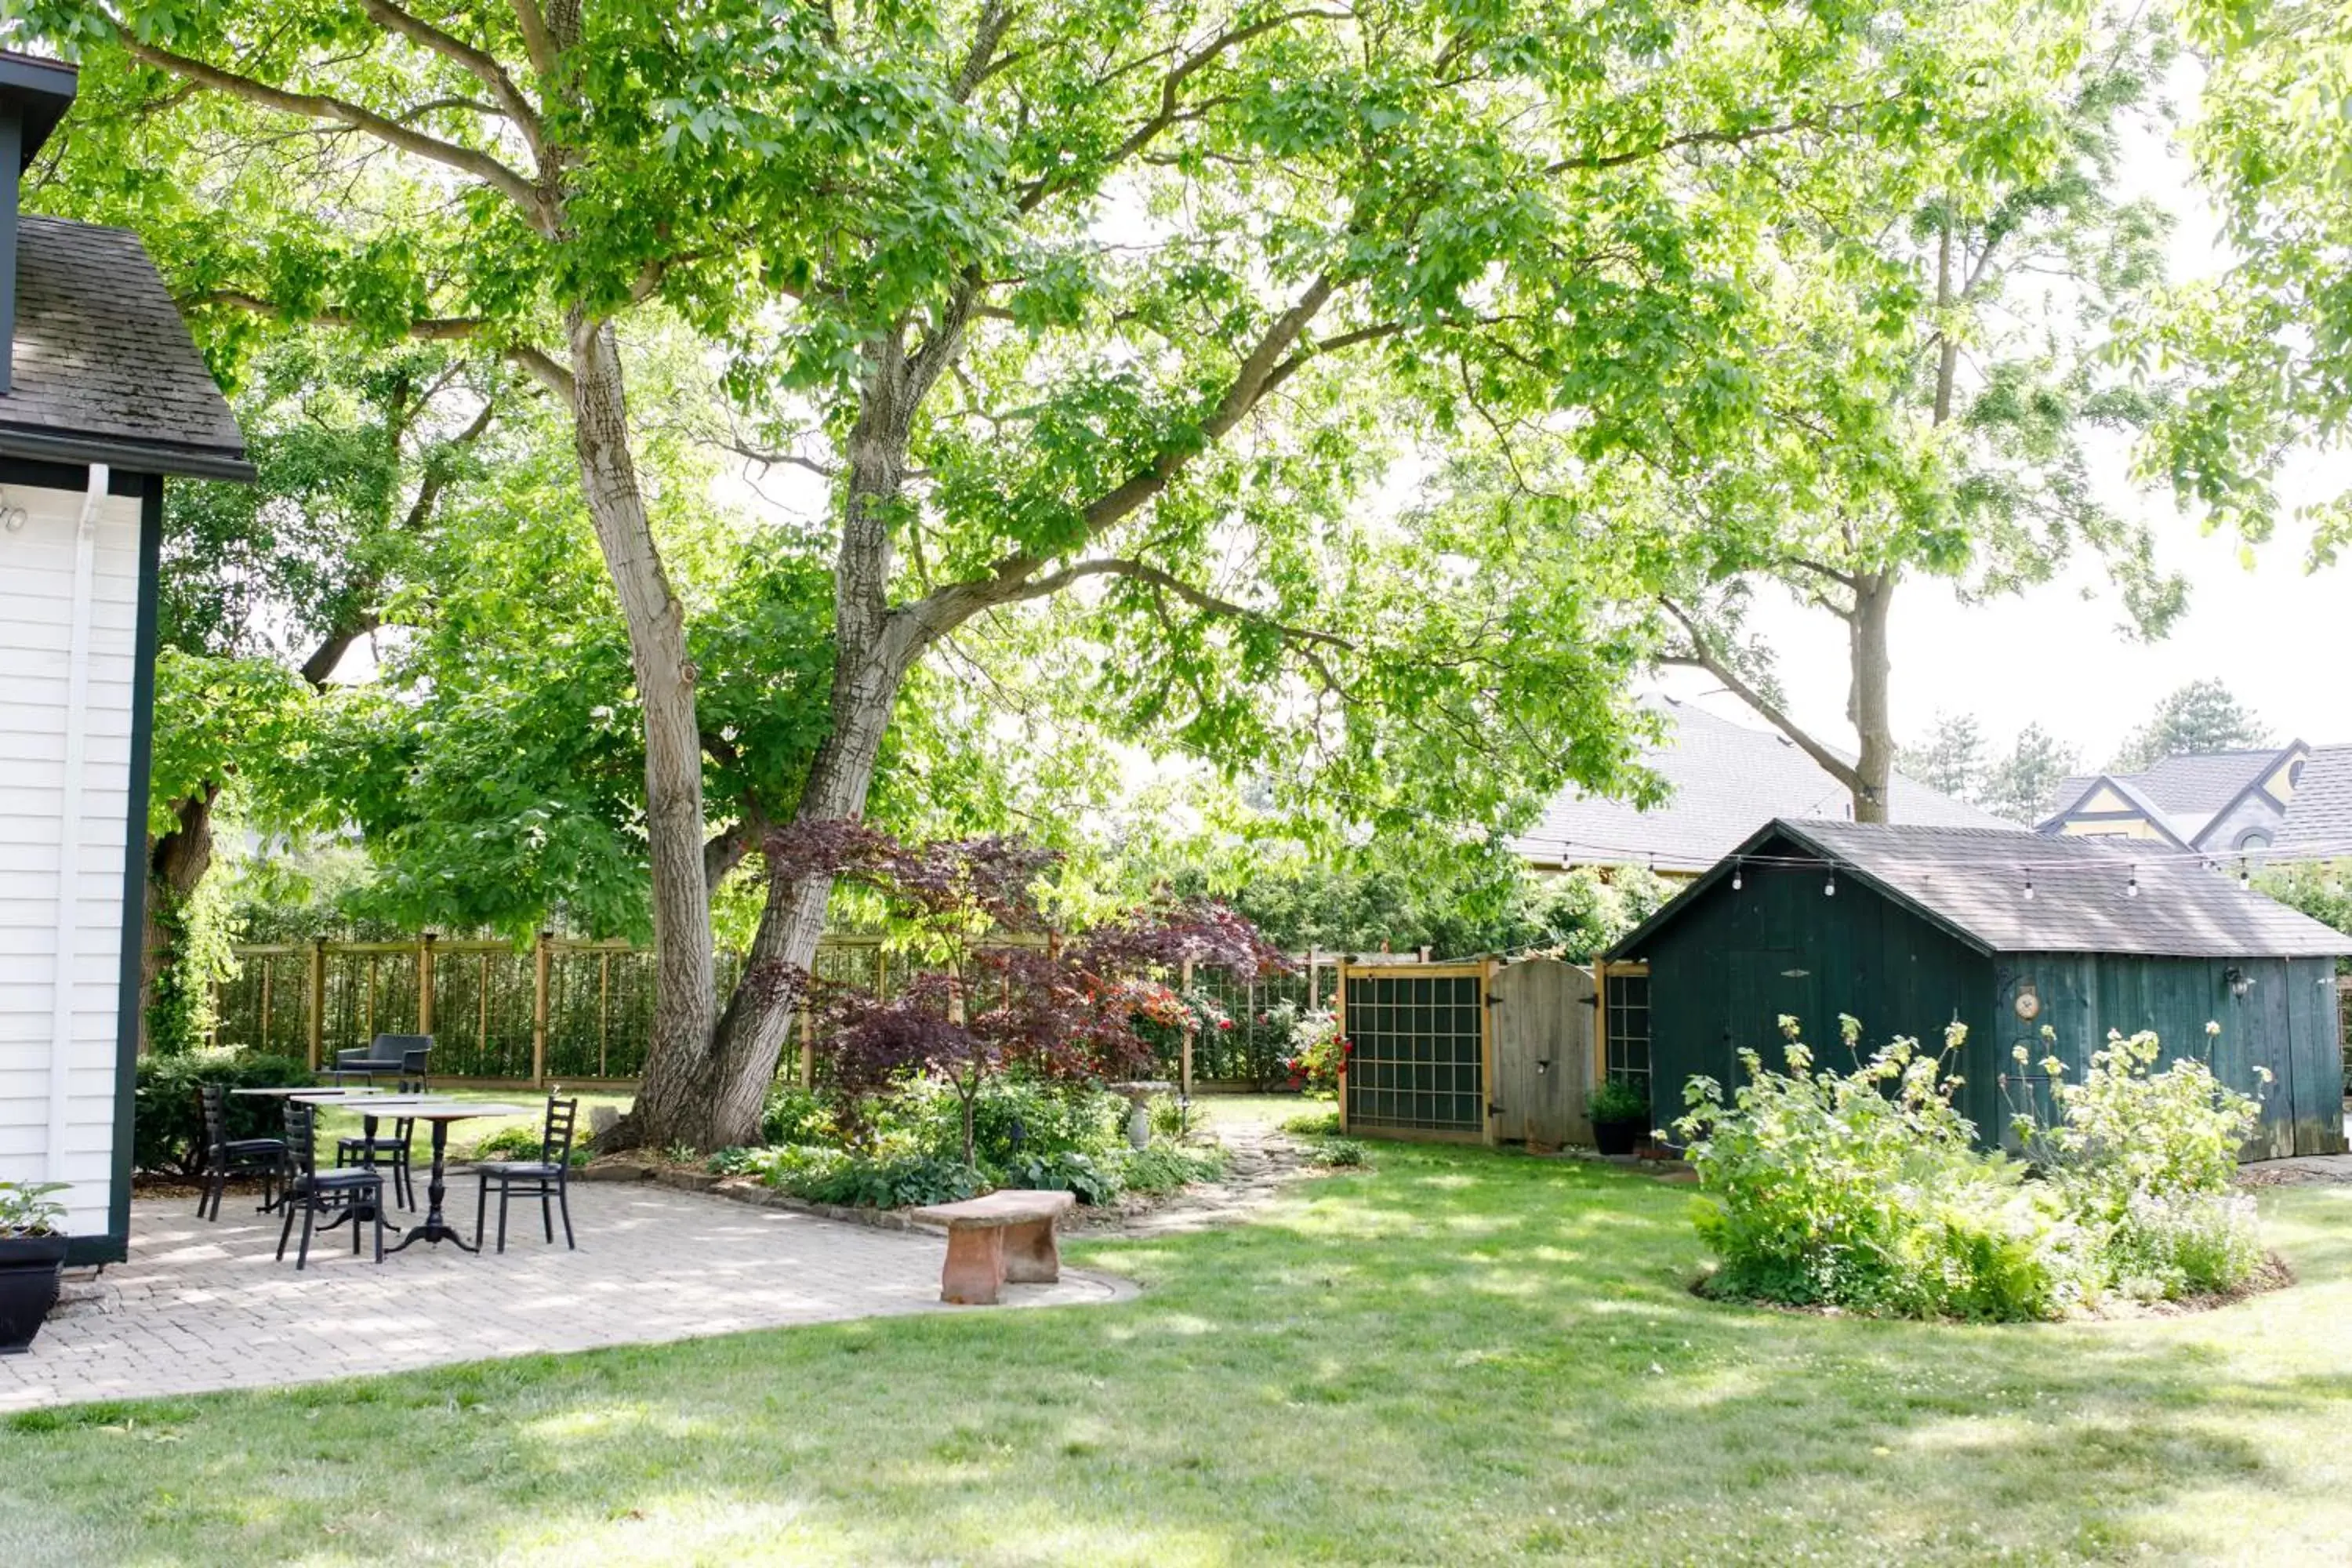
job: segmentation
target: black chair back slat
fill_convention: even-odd
[[[284,1121],[289,1165],[298,1176],[307,1179],[316,1175],[316,1108],[308,1102],[289,1098],[284,1103]]]
[[[551,1095],[548,1103],[542,1142],[542,1162],[548,1164],[561,1166],[567,1164],[573,1140],[579,1102],[576,1098],[560,1100]]]
[[[223,1156],[227,1139],[226,1122],[225,1087],[218,1084],[200,1084],[197,1089],[205,1139],[205,1150],[208,1163]]]

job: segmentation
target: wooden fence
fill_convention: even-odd
[[[542,934],[528,948],[496,941],[424,936],[400,941],[252,944],[234,949],[239,973],[215,987],[213,1040],[302,1058],[314,1068],[383,1032],[435,1035],[435,1076],[502,1083],[628,1081],[641,1075],[652,1016],[655,965],[652,952],[621,941],[582,941]],[[1277,1019],[1280,1004],[1328,1005],[1336,980],[1334,954],[1299,954],[1297,973],[1259,980],[1203,973],[1197,984],[1232,1015],[1235,1027],[1196,1042],[1192,1070],[1199,1079],[1265,1087],[1276,1079],[1289,1037]],[[887,993],[905,982],[908,962],[877,936],[832,935],[821,942],[814,963],[820,978]],[[820,1043],[805,1016],[798,1024],[800,1077],[810,1079]],[[723,1000],[740,973],[740,953],[718,954],[718,993]]]

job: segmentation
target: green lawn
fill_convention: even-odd
[[[2352,1188],[2289,1188],[2264,1199],[2273,1238],[2304,1277],[2295,1289],[2196,1318],[2025,1329],[1937,1328],[1781,1314],[1700,1302],[1685,1289],[1699,1260],[1685,1215],[1690,1192],[1614,1169],[1472,1151],[1381,1147],[1376,1171],[1316,1181],[1247,1227],[1072,1249],[1148,1285],[1141,1300],[1115,1309],[964,1312],[498,1364],[303,1390],[30,1414],[0,1432],[0,1563],[894,1563],[1212,1564],[1286,1562],[1933,1563],[2336,1559],[2352,1538]]]

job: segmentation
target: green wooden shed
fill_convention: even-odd
[[[2040,1060],[2045,1024],[2074,1077],[2111,1031],[2157,1030],[2169,1053],[2205,1056],[2222,1082],[2260,1098],[2263,1120],[2244,1154],[2251,1159],[2345,1152],[2337,964],[2352,940],[2250,889],[2199,858],[2147,846],[1990,829],[1776,820],[1696,880],[1606,954],[1604,990],[1631,983],[1646,994],[1645,1041],[1617,1037],[1628,1029],[1612,1013],[1607,1045],[1611,1071],[1652,1084],[1654,1117],[1662,1126],[1682,1111],[1683,1088],[1695,1074],[1736,1085],[1741,1047],[1780,1066],[1779,1016],[1796,1016],[1819,1056],[1837,1047],[1839,1014],[1858,1017],[1870,1043],[1904,1034],[1935,1044],[1955,1019],[1968,1026],[1958,1103],[1989,1142],[2008,1137],[2010,1118],[2000,1079],[2018,1073],[2011,1050],[2022,1041]]]

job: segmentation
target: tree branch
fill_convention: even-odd
[[[229,306],[254,313],[305,321],[313,325],[341,328],[361,327],[360,320],[342,310],[319,310],[296,318],[272,302],[240,289],[218,289],[183,298],[179,302],[184,310],[211,306]],[[526,344],[504,343],[497,349],[501,355],[536,378],[568,405],[572,401],[574,382],[571,372],[542,351]],[[488,331],[491,324],[478,318],[420,318],[409,322],[403,333],[411,339],[432,342],[476,340]]]
[[[511,0],[527,56],[542,84],[551,87],[558,65],[558,50],[536,0]]]
[[[1129,558],[1098,558],[1077,563],[1050,574],[1027,580],[1003,603],[1024,602],[1052,595],[1086,578],[1115,576],[1145,583],[1165,590],[1206,614],[1253,621],[1270,627],[1289,642],[1319,645],[1348,652],[1355,651],[1357,643],[1338,634],[1283,622],[1258,609],[1226,600],[1183,581],[1164,569]]]
[[[1181,88],[1186,81],[1234,47],[1297,21],[1313,19],[1353,21],[1351,12],[1308,7],[1279,13],[1223,33],[1178,60],[1161,78],[1159,105],[1152,115],[1131,131],[1100,164],[1090,166],[1090,173],[1115,167],[1140,152],[1180,118]],[[1016,209],[1028,214],[1079,175],[1075,173],[1040,176],[1017,197]],[[1131,66],[1112,74],[1120,76]]]
[[[1201,452],[1213,447],[1245,417],[1281,373],[1286,375],[1297,367],[1285,361],[1339,285],[1328,273],[1318,276],[1262,333],[1199,428],[1200,440],[1163,448],[1150,463],[1087,505],[1082,512],[1087,539],[1100,535],[1162,493]],[[982,610],[1026,596],[1021,591],[1046,560],[1024,550],[999,560],[987,575],[946,584],[890,613],[903,657],[909,657]]]
[[[1804,731],[1780,706],[1716,654],[1696,620],[1671,599],[1661,595],[1657,602],[1682,626],[1690,641],[1690,652],[1661,657],[1660,664],[1701,668],[1723,683],[1734,695],[1799,747],[1820,766],[1850,791],[1860,793],[1864,784],[1858,770]]]
[[[462,67],[483,83],[504,112],[524,134],[541,174],[547,173],[542,125],[536,107],[524,96],[499,60],[386,0],[362,0],[362,8],[370,20]]]
[[[558,226],[554,211],[526,177],[490,155],[419,132],[373,110],[334,97],[287,90],[145,42],[118,21],[113,24],[118,43],[132,57],[188,81],[279,112],[308,119],[336,121],[370,135],[387,145],[469,174],[509,196],[540,233],[552,237]]]

